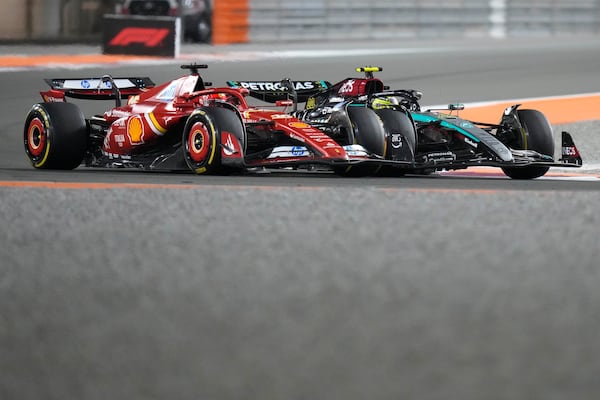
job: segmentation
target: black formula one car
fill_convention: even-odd
[[[334,84],[323,81],[318,81],[323,89],[317,93],[307,93],[293,84],[284,86],[286,90],[266,90],[266,82],[250,87],[250,95],[270,102],[289,97],[296,103],[306,101],[304,109],[293,114],[299,118],[326,133],[342,146],[353,146],[354,151],[371,157],[394,162],[389,164],[382,162],[377,165],[350,165],[344,168],[338,168],[338,172],[350,175],[379,174],[400,176],[409,173],[426,174],[441,170],[453,170],[476,166],[487,166],[500,167],[506,175],[514,179],[532,179],[542,176],[552,167],[581,167],[582,160],[570,134],[562,131],[562,158],[554,160],[554,141],[553,130],[548,120],[540,111],[520,109],[518,104],[508,107],[497,123],[488,123],[471,121],[460,118],[458,112],[465,107],[460,104],[450,104],[447,110],[422,110],[419,101],[423,94],[416,90],[391,90],[372,74],[383,70],[379,67],[360,67],[356,72],[364,72],[364,77],[348,78]],[[243,82],[229,82],[230,86],[248,86]]]
[[[293,103],[288,100],[274,101],[276,109],[249,105],[246,101],[249,90],[242,87],[209,88],[210,84],[202,79],[198,71],[207,65],[181,65],[189,74],[157,86],[147,77],[114,78],[108,75],[96,78],[66,79],[46,79],[51,89],[40,92],[44,102],[34,104],[26,118],[24,129],[24,145],[26,154],[35,168],[50,169],[73,169],[82,164],[89,167],[129,167],[150,170],[190,170],[197,174],[210,173],[238,173],[265,168],[296,167],[322,165],[343,170],[355,164],[380,162],[381,157],[371,157],[355,150],[353,145],[344,146],[320,129],[283,111]],[[85,117],[79,107],[66,98],[102,100],[114,100],[114,105],[101,114]],[[294,86],[306,95],[312,95],[322,90],[321,82],[303,82]]]

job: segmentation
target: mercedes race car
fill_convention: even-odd
[[[46,79],[51,89],[40,92],[44,101],[33,105],[26,118],[24,129],[25,151],[34,168],[57,169],[74,169],[82,164],[88,167],[130,167],[148,170],[190,170],[196,173],[238,173],[256,169],[322,165],[343,169],[355,164],[380,160],[355,151],[353,144],[341,144],[318,128],[283,111],[293,103],[287,100],[275,101],[262,107],[251,107],[246,100],[249,90],[242,87],[210,88],[211,84],[203,80],[198,71],[207,65],[181,65],[189,74],[157,86],[147,77],[114,78],[108,75],[96,78],[68,79]],[[114,100],[114,106],[101,114],[86,117],[75,103],[67,102],[67,98],[102,100]],[[323,89],[320,82],[308,82],[301,87],[304,96],[315,94]]]
[[[446,110],[422,110],[419,101],[423,94],[416,90],[390,90],[381,80],[374,77],[374,72],[382,71],[381,67],[361,67],[356,70],[365,74],[361,77],[347,78],[335,84],[319,80],[322,89],[317,93],[311,93],[294,83],[279,91],[267,90],[267,82],[251,86],[245,82],[233,81],[228,84],[233,87],[248,87],[250,95],[268,101],[277,101],[284,98],[289,98],[294,101],[294,115],[327,134],[342,146],[353,146],[354,152],[394,163],[351,165],[344,168],[338,168],[338,172],[350,175],[379,174],[400,176],[407,173],[428,174],[436,171],[462,169],[473,166],[487,166],[500,167],[506,175],[514,179],[532,179],[542,176],[552,167],[581,167],[582,160],[570,134],[562,131],[562,158],[554,160],[554,139],[552,127],[547,119],[540,111],[520,109],[518,104],[508,107],[496,123],[475,122],[460,118],[458,112],[465,107],[460,104],[450,104]],[[297,102],[306,101],[304,109],[297,112]]]

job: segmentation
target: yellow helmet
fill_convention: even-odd
[[[390,97],[377,97],[373,99],[371,103],[371,107],[376,110],[381,109],[387,108],[391,108],[394,106],[398,105],[399,103],[397,98],[392,96],[388,96]]]

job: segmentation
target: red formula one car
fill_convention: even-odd
[[[320,130],[284,112],[290,101],[279,101],[269,109],[249,106],[246,100],[247,88],[209,88],[210,83],[204,82],[198,71],[208,66],[193,64],[180,66],[190,74],[157,86],[147,77],[114,78],[107,75],[100,78],[76,79],[47,79],[50,90],[40,92],[44,102],[35,104],[27,115],[24,128],[24,142],[26,154],[35,168],[58,169],[73,169],[83,164],[88,167],[131,167],[149,170],[190,170],[196,173],[230,173],[243,172],[254,167],[297,167],[322,164],[337,169],[356,164],[380,161],[341,145]],[[76,104],[66,101],[67,98],[115,100],[115,105],[104,113],[86,118]],[[315,93],[321,89],[319,82],[304,82],[303,87],[314,87]],[[311,91],[303,90],[304,95],[310,95]]]

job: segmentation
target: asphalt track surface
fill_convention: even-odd
[[[41,78],[144,74],[160,82],[180,75],[177,62],[210,59],[206,78],[220,84],[229,79],[341,79],[360,65],[383,65],[382,79],[392,86],[423,89],[425,104],[523,99],[599,92],[600,42],[595,38],[493,41],[294,45],[290,48],[226,47],[186,47],[181,60],[126,60],[125,64],[95,57],[92,67],[64,64],[48,69],[32,62],[31,53],[70,54],[94,53],[95,48],[1,48],[0,140],[0,398],[5,399],[478,399],[597,399],[600,394],[600,341],[596,338],[600,328],[600,233],[598,169],[600,149],[597,96],[589,97],[587,121],[559,121],[554,130],[568,129],[573,134],[588,167],[582,171],[555,170],[546,180],[512,181],[490,170],[422,177],[344,179],[325,173],[280,173],[230,177],[78,169],[66,172],[35,171],[25,161],[21,139],[23,118],[44,85]],[[15,66],[14,55],[30,61]]]

